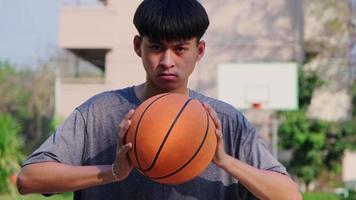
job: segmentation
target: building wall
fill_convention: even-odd
[[[202,2],[206,8],[210,18],[211,24],[204,39],[207,41],[207,49],[205,57],[199,64],[196,71],[197,75],[196,88],[205,93],[212,96],[216,96],[216,74],[217,66],[222,63],[233,62],[286,62],[290,61],[301,62],[303,56],[301,47],[302,29],[302,22],[301,1],[280,0],[272,1],[265,0],[247,1],[235,1],[227,0],[219,1],[207,0]]]
[[[347,1],[339,1],[333,0],[328,2],[315,0],[304,1],[305,26],[304,31],[305,50],[309,53],[314,53],[315,55],[305,67],[306,70],[315,71],[324,82],[323,86],[315,91],[308,113],[310,117],[320,119],[331,121],[338,121],[347,119],[349,116],[350,106],[350,100],[347,89],[349,84],[349,69],[347,57],[348,42],[349,40],[348,22],[350,15],[349,9]]]
[[[129,1],[108,1],[106,6],[79,6],[63,7],[60,11],[60,22],[59,45],[64,49],[108,49],[109,51],[106,55],[104,77],[90,80],[84,78],[69,79],[58,79],[56,90],[56,113],[60,118],[64,118],[70,114],[77,106],[94,95],[103,91],[115,89],[141,83],[145,76],[139,60],[133,50],[132,41],[136,32],[132,23],[133,14],[137,6],[140,2],[139,0],[131,0]]]
[[[342,164],[343,168],[342,175],[342,180],[350,187],[352,187],[356,189],[356,172],[355,168],[356,164],[356,152],[347,151],[344,156]]]
[[[352,33],[350,33],[350,23],[355,12],[351,10],[352,4],[356,5],[354,0],[344,1],[336,1],[338,0],[326,1],[310,0],[304,2],[305,23],[304,40],[306,44],[306,52],[316,54],[305,67],[306,70],[315,71],[324,82],[323,86],[314,91],[313,97],[308,112],[309,117],[331,121],[342,121],[348,119],[352,108],[350,96],[348,93],[348,88],[351,82],[350,64],[353,58],[350,51],[350,38],[352,42]],[[347,184],[352,183],[355,187],[356,177],[355,171],[356,157],[356,152],[346,152],[342,162],[343,170],[342,179]]]

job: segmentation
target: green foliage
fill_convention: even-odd
[[[44,135],[47,135],[51,128],[50,124],[52,120],[54,112],[54,72],[47,65],[40,66],[34,70],[17,69],[9,63],[0,61],[0,89],[1,93],[0,104],[0,113],[8,113],[16,119],[22,128],[24,133],[22,136],[24,139],[26,144],[25,148],[26,154],[32,151],[34,147],[38,144],[38,141],[43,139]]]
[[[298,81],[299,89],[298,87],[299,101],[299,107],[302,109],[306,109],[310,104],[312,97],[314,89],[319,87],[323,85],[324,83],[317,75],[316,73],[311,71],[309,72],[305,72],[301,69],[299,69],[298,77]]]
[[[14,116],[21,121],[26,119],[28,112],[26,105],[29,99],[31,94],[28,88],[28,77],[25,75],[29,72],[16,70],[13,66],[6,62],[0,62],[0,89],[1,93],[0,104],[0,112],[9,112]]]
[[[347,192],[347,194],[342,197],[341,200],[356,200],[356,190],[352,189],[348,189]]]
[[[356,119],[354,118],[356,118],[356,81],[354,81],[350,88],[349,92],[351,97],[351,102],[352,108],[353,108],[351,112],[352,118]]]
[[[297,177],[308,186],[311,181],[319,177],[324,170],[334,173],[341,173],[341,160],[346,149],[356,149],[356,117],[344,122],[330,122],[314,119],[308,119],[306,111],[310,103],[314,89],[321,86],[324,83],[313,73],[300,71],[299,75],[299,94],[300,110],[279,113],[279,117],[281,121],[279,129],[279,145],[283,150],[292,150],[292,157],[286,164],[291,174]]]
[[[355,133],[351,130],[356,130],[355,123],[348,122],[340,123],[328,122],[320,120],[314,120],[308,119],[303,110],[285,113],[284,112],[282,120],[284,121],[280,126],[279,130],[280,138],[280,146],[284,149],[293,149],[292,159],[287,164],[288,169],[289,167],[291,173],[295,175],[308,185],[312,180],[318,177],[323,170],[327,170],[337,173],[341,172],[341,160],[345,150],[355,148]],[[350,124],[347,126],[344,124]]]
[[[303,110],[288,112],[284,114],[282,120],[285,122],[280,125],[279,131],[280,139],[281,143],[280,144],[283,149],[293,149],[293,155],[287,166],[291,173],[295,175],[299,178],[303,180],[307,185],[316,177],[320,174],[321,170],[324,166],[325,157],[324,152],[326,145],[326,133],[329,127],[328,123],[316,120],[309,120],[306,116]]]
[[[19,169],[19,161],[23,156],[20,150],[20,146],[21,144],[19,138],[20,126],[14,118],[8,114],[4,113],[0,113],[0,192],[4,192],[9,190],[10,182],[9,177]]]
[[[9,63],[0,61],[0,193],[5,192],[11,193],[14,200],[16,194],[16,190],[10,180],[10,176],[17,173],[20,167],[19,164],[24,158],[23,153],[26,154],[33,151],[34,147],[45,139],[53,129],[55,120],[53,119],[54,109],[54,73],[48,66],[44,65],[33,70],[16,68]]]

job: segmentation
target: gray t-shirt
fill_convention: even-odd
[[[53,135],[48,138],[37,150],[30,155],[23,165],[41,162],[54,161],[72,165],[111,165],[114,161],[117,142],[118,125],[128,111],[137,107],[141,102],[136,96],[132,86],[124,89],[106,92],[96,95],[78,107],[73,112],[56,131]],[[74,199],[92,200],[97,199],[114,200],[155,200],[159,199],[170,200],[207,200],[256,199],[238,181],[219,168],[212,162],[205,171],[198,177],[186,183],[178,185],[166,185],[157,183],[148,179],[135,170],[123,181],[108,184],[89,188],[74,192]],[[257,134],[255,129],[240,112],[230,105],[190,90],[190,97],[209,104],[215,109],[222,124],[222,128],[225,150],[228,154],[257,168],[275,171],[283,174],[287,174],[286,170],[270,153],[262,138]]]

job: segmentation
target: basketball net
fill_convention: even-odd
[[[253,102],[252,104],[251,102],[251,107],[252,109],[261,110],[262,108],[262,104],[261,103]]]

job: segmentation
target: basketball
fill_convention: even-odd
[[[180,184],[191,180],[204,171],[212,160],[215,153],[217,142],[214,123],[206,109],[199,101],[180,94],[164,93],[152,97],[143,102],[136,110],[131,119],[131,125],[128,130],[126,136],[126,143],[131,142],[133,147],[128,153],[129,158],[137,170],[150,179],[156,182],[167,184]]]

